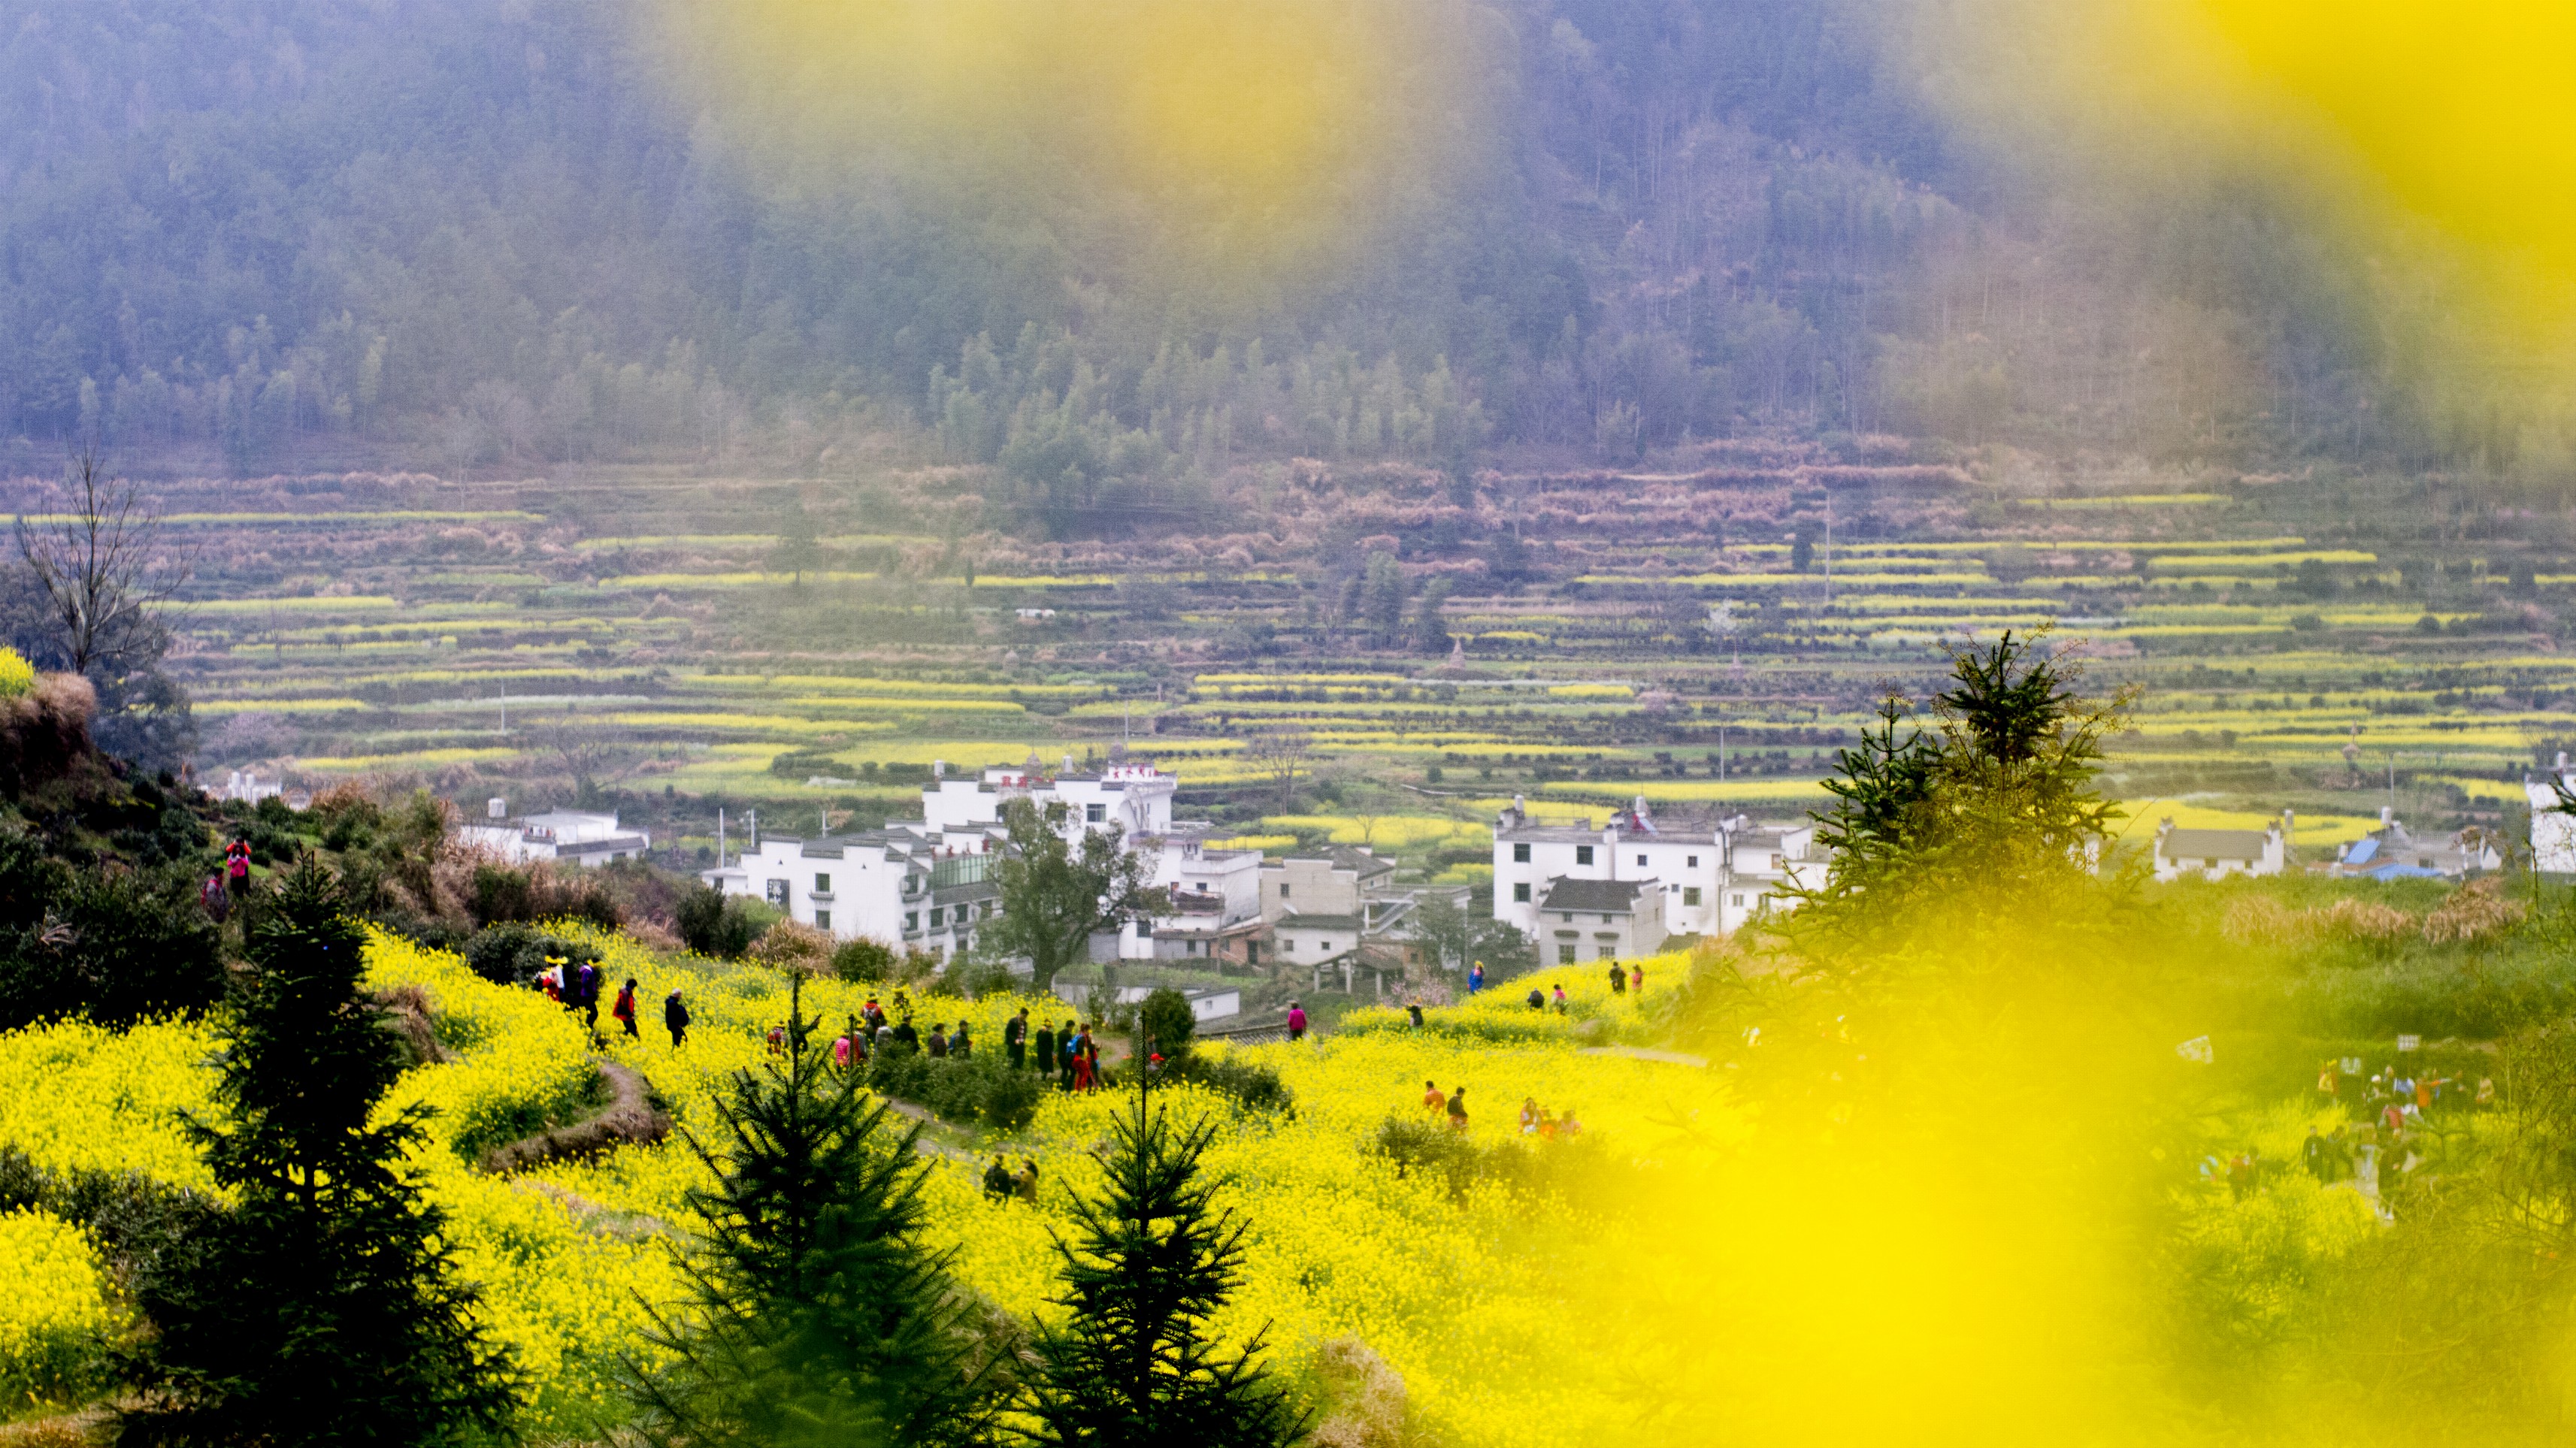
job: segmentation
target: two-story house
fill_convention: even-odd
[[[1652,920],[1668,935],[1727,935],[1782,903],[1822,862],[1814,857],[1814,827],[1809,823],[1762,825],[1740,815],[1709,825],[1667,826],[1656,821],[1642,798],[1604,823],[1552,824],[1535,821],[1520,798],[1498,816],[1494,831],[1493,915],[1541,944],[1541,959],[1553,959],[1554,932],[1565,923],[1548,921],[1545,901],[1554,881],[1592,881],[1655,885],[1663,897],[1653,911],[1634,912],[1635,930]],[[1662,944],[1661,935],[1643,946],[1648,952]]]
[[[1642,798],[1601,826],[1542,824],[1529,817],[1524,800],[1518,799],[1497,818],[1494,841],[1494,916],[1541,940],[1542,898],[1551,879],[1657,881],[1666,898],[1655,914],[1670,934],[1716,934],[1723,928],[1717,898],[1724,848],[1716,828],[1665,827],[1656,822]]]
[[[1720,933],[1731,935],[1753,921],[1778,911],[1796,907],[1795,891],[1821,885],[1826,861],[1817,853],[1813,823],[1764,825],[1738,815],[1723,828],[1725,878],[1720,887],[1722,897]]]

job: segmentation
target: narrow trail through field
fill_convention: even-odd
[[[1704,1070],[1710,1065],[1706,1058],[1684,1053],[1632,1046],[1603,1046],[1580,1049],[1579,1054],[1597,1056],[1622,1056],[1634,1059],[1687,1066]]]

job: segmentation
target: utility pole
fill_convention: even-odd
[[[716,866],[719,871],[726,867],[726,818],[724,809],[720,805],[718,824],[718,845]]]

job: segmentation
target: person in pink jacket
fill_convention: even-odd
[[[1299,1002],[1292,1000],[1287,1018],[1288,1035],[1292,1042],[1302,1039],[1307,1029],[1307,1016]]]

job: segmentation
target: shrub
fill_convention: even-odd
[[[784,971],[818,972],[831,961],[835,952],[833,937],[817,928],[790,920],[780,920],[770,926],[750,947],[749,956],[757,964]]]
[[[716,959],[739,959],[759,936],[764,925],[741,896],[725,896],[713,888],[703,886],[683,896],[674,908],[674,929],[685,946],[694,953]]]
[[[1203,1085],[1231,1096],[1248,1109],[1294,1113],[1294,1095],[1273,1068],[1244,1062],[1229,1054],[1216,1057],[1193,1051],[1167,1059],[1166,1077]]]
[[[467,908],[478,927],[499,922],[530,922],[552,919],[582,919],[606,929],[616,929],[624,915],[612,894],[596,880],[564,875],[543,861],[520,867],[486,863],[476,865],[472,873]]]
[[[79,1015],[116,1027],[156,1014],[198,1012],[216,1003],[225,990],[216,929],[195,902],[186,881],[171,873],[76,874],[45,858],[35,842],[22,834],[0,835],[0,898],[9,902],[0,916],[0,1029],[13,1029],[43,1018]]]
[[[1164,986],[1151,992],[1142,1004],[1140,1013],[1142,1027],[1168,1061],[1187,1055],[1196,1024],[1195,1014],[1187,1000],[1179,991]]]
[[[519,922],[504,922],[483,929],[467,941],[463,953],[469,966],[480,976],[497,984],[529,988],[554,961],[573,966],[600,961],[602,952],[586,942],[568,939]]]
[[[952,1122],[1010,1132],[1024,1128],[1034,1119],[1042,1087],[1033,1073],[1010,1071],[1006,1057],[989,1046],[973,1056],[933,1058],[923,1053],[898,1049],[880,1051],[872,1061],[866,1084],[881,1094],[915,1103]]]
[[[2528,911],[2522,903],[2503,897],[2498,882],[2490,878],[2465,883],[2442,901],[2422,922],[2422,932],[2426,941],[2437,944],[2472,941],[2521,923]]]
[[[884,981],[896,972],[897,957],[892,949],[877,940],[862,937],[841,943],[831,954],[830,962],[833,973],[843,981],[872,983]]]

